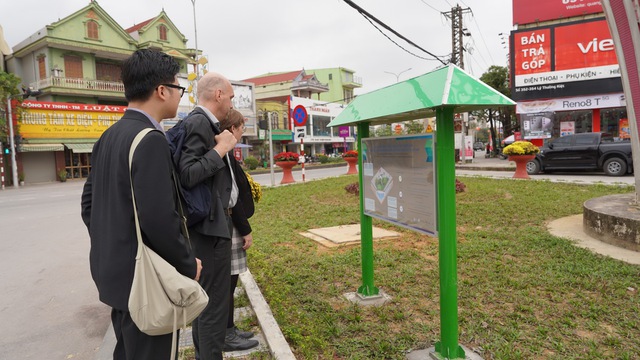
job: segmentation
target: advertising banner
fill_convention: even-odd
[[[512,99],[522,100],[572,96],[614,92],[622,92],[620,71],[612,39],[606,21],[601,19],[554,25],[540,28],[512,31],[511,42],[513,67],[512,82]]]
[[[586,96],[541,100],[518,102],[516,108],[516,113],[521,114],[529,113],[550,112],[578,110],[582,110],[608,108],[622,107],[626,106],[625,98],[623,93],[614,93],[614,94]]]
[[[553,126],[553,113],[549,112],[542,112],[544,113],[530,114],[525,114],[521,116],[522,124],[523,136],[525,140],[551,138],[551,134]]]
[[[563,137],[561,136],[571,135],[575,133],[575,121],[564,121],[560,122],[560,136]]]
[[[550,20],[566,18],[588,14],[599,13],[603,11],[601,1],[597,0],[538,0],[534,1],[528,0],[513,0],[513,25],[522,25]]]
[[[121,106],[45,102],[26,100],[21,104],[25,110],[19,122],[21,136],[27,139],[41,139],[72,138],[97,139],[109,127],[121,118],[127,107]]]

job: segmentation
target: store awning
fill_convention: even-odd
[[[91,153],[93,148],[93,143],[89,143],[73,144],[65,143],[64,145],[75,153]]]
[[[272,129],[272,140],[277,141],[291,141],[293,137],[293,134],[291,130],[283,129]]]
[[[19,147],[20,152],[41,152],[60,151],[64,151],[64,147],[63,144],[57,143],[50,144],[21,144]]]

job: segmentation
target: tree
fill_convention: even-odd
[[[497,140],[495,128],[495,121],[500,121],[505,135],[509,135],[516,131],[518,131],[520,127],[515,114],[513,107],[499,107],[494,109],[490,109],[475,114],[476,116],[487,119],[490,125],[490,130],[492,137],[492,145],[495,154],[497,146]],[[510,76],[508,67],[492,65],[479,79],[504,95],[510,98],[510,91],[509,80]]]
[[[425,132],[425,127],[422,121],[418,120],[410,120],[412,121],[405,122],[405,128],[406,134],[420,134]]]
[[[13,74],[12,73],[0,72],[0,109],[3,109],[4,115],[0,120],[0,142],[4,142],[7,141],[9,132],[7,118],[7,110],[5,107],[7,103],[7,99],[12,96],[17,95],[21,93],[18,88],[21,83],[21,79]]]

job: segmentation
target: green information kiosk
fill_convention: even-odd
[[[374,284],[372,216],[378,217],[396,224],[438,236],[439,244],[440,310],[441,337],[431,356],[437,359],[466,359],[465,352],[458,343],[457,258],[454,131],[454,114],[495,107],[516,106],[513,101],[451,63],[445,67],[405,81],[359,96],[338,116],[330,123],[330,127],[350,125],[357,126],[357,140],[359,152],[359,172],[361,227],[362,283],[357,292],[361,297],[378,296],[379,290]],[[431,167],[435,181],[430,184],[427,178],[421,183],[412,182],[414,187],[424,185],[425,191],[434,188],[434,205],[420,203],[421,199],[429,200],[429,196],[423,197],[408,196],[404,198],[416,214],[432,214],[435,218],[427,219],[403,218],[404,207],[387,205],[382,211],[376,208],[376,196],[380,199],[389,195],[389,184],[397,178],[387,170],[374,169],[370,158],[363,162],[363,157],[371,156],[368,146],[377,146],[376,154],[392,151],[394,146],[373,144],[369,138],[369,126],[428,118],[436,116],[435,139],[427,136],[408,139],[422,141],[427,163],[429,159],[429,149],[433,151]],[[407,153],[411,152],[410,146],[403,142],[397,142],[398,146],[407,147]],[[366,197],[372,190],[376,195],[371,199]],[[398,196],[392,196],[392,203],[397,204]],[[422,205],[425,211],[417,210]]]

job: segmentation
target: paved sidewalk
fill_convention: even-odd
[[[515,162],[509,161],[505,159],[495,158],[485,158],[485,151],[478,151],[474,153],[477,156],[471,159],[466,159],[465,163],[460,162],[456,164],[455,169],[473,170],[498,171],[515,171]]]

